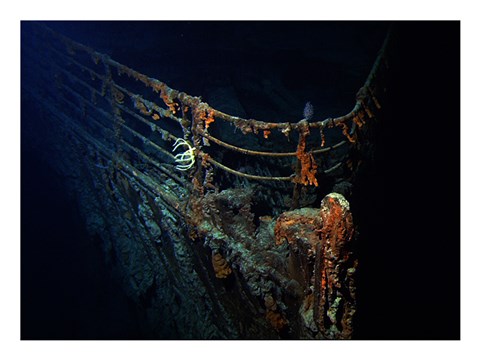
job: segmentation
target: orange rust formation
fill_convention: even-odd
[[[227,278],[229,274],[230,275],[232,271],[227,262],[220,253],[217,252],[212,254],[212,263],[215,273],[216,278],[218,278],[222,279]]]
[[[342,122],[339,126],[341,127],[343,135],[348,139],[350,143],[354,143],[356,142],[356,138],[355,134],[351,135],[347,124],[343,123]]]
[[[305,208],[287,212],[280,215],[277,220],[274,231],[276,244],[280,245],[287,241],[290,249],[290,256],[295,266],[289,268],[290,275],[300,280],[306,291],[300,311],[305,327],[319,333],[322,338],[333,339],[347,339],[351,337],[353,331],[352,322],[356,307],[355,302],[355,291],[353,275],[358,265],[352,254],[350,245],[354,237],[355,231],[348,201],[339,193],[330,193],[322,200],[320,209]]]
[[[156,86],[155,90],[160,91],[160,96],[169,109],[172,114],[176,114],[178,105],[174,102],[171,96],[171,91],[167,91],[169,90],[166,85],[167,84],[163,84]]]
[[[354,115],[353,119],[352,119],[355,124],[360,128],[365,124],[365,122],[363,118],[363,116],[359,115],[355,116]]]
[[[211,123],[213,123],[215,121],[214,116],[214,111],[213,109],[209,109],[207,112],[207,115],[205,119],[205,129],[208,129]]]
[[[314,270],[315,274],[314,289],[314,315],[320,332],[331,338],[340,339],[350,339],[353,330],[352,323],[356,309],[353,276],[358,263],[353,258],[350,245],[355,233],[352,216],[348,202],[341,194],[331,193],[322,200],[320,211],[322,226],[320,230],[321,246],[318,250]]]
[[[276,245],[280,245],[286,241],[295,249],[298,245],[300,239],[307,244],[312,251],[314,251],[316,244],[320,241],[318,230],[321,226],[321,220],[318,209],[303,208],[281,214],[277,220],[274,230]]]
[[[325,146],[326,140],[325,135],[323,129],[323,128],[320,129],[321,139],[321,145],[319,145],[323,148]]]
[[[322,221],[322,227],[321,232],[322,238],[332,251],[332,255],[335,256],[340,257],[346,243],[352,239],[354,231],[352,215],[349,208],[349,205],[345,198],[339,194],[333,193],[328,195],[322,200],[320,214]]]
[[[311,185],[318,186],[318,182],[316,178],[317,168],[318,167],[313,156],[312,152],[306,152],[306,135],[309,133],[304,133],[302,132],[299,139],[299,143],[297,148],[296,155],[301,167],[300,172],[295,179],[295,183],[296,182],[303,185]]]

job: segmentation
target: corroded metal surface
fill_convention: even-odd
[[[357,263],[351,251],[351,244],[354,239],[354,231],[353,221],[348,202],[341,194],[330,193],[322,201],[320,209],[305,208],[284,213],[278,217],[275,228],[275,236],[277,246],[287,242],[290,250],[290,276],[297,279],[304,289],[304,296],[300,310],[300,316],[306,331],[315,337],[331,339],[349,339],[352,335],[352,322],[356,307],[354,277]]]

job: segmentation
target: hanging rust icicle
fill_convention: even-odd
[[[296,154],[300,165],[299,170],[294,182],[304,185],[311,185],[318,186],[318,182],[316,178],[317,170],[317,165],[314,158],[312,152],[306,152],[306,139],[310,132],[308,123],[304,120],[301,128],[299,137],[299,141]]]

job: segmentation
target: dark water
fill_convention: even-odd
[[[101,248],[86,233],[75,202],[68,198],[62,179],[45,163],[27,149],[22,152],[21,251],[21,339],[125,339],[142,337],[137,322],[135,309],[124,294],[104,263]]]
[[[413,23],[398,23],[393,52],[388,116],[379,128],[376,164],[360,186],[364,190],[357,193],[359,210],[354,213],[362,226],[364,245],[360,244],[360,257],[363,263],[358,285],[359,292],[358,337],[368,339],[460,339],[460,98],[460,65],[459,22],[443,23],[439,22]]]
[[[404,23],[399,25],[392,61],[391,90],[387,121],[379,126],[377,160],[358,186],[352,204],[354,214],[361,228],[363,242],[358,246],[361,265],[358,282],[358,311],[356,337],[360,339],[459,339],[459,23]],[[364,80],[387,27],[382,23],[335,23],[245,24],[179,22],[174,24],[126,23],[56,23],[50,25],[77,40],[109,54],[115,59],[151,76],[164,80],[175,88],[198,95],[212,87],[235,78],[235,69],[248,74],[264,74],[269,65],[276,70],[275,74],[302,99],[294,111],[301,114],[303,101],[311,100],[317,109],[339,97],[352,98],[337,88],[358,88]],[[87,236],[75,202],[67,196],[62,180],[26,143],[22,143],[21,258],[21,339],[126,339],[149,338],[150,334],[142,332],[141,317],[105,266],[100,248]],[[354,73],[338,87],[338,79],[330,72],[322,71],[316,59],[330,65],[335,62],[339,73],[348,68]],[[330,77],[331,91],[315,88],[319,78]],[[245,110],[255,115],[262,104],[253,104]],[[355,47],[371,49],[356,58]],[[30,109],[22,109],[22,126],[30,119],[24,116]],[[181,66],[171,68],[179,62],[171,59],[181,59]],[[274,109],[264,115],[277,115]],[[203,75],[192,80],[194,73]]]

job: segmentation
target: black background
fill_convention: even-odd
[[[377,162],[359,195],[363,199],[359,214],[363,224],[360,247],[361,267],[359,289],[358,338],[367,339],[460,339],[460,22],[401,22],[394,25],[389,94],[389,107],[386,119],[379,128]]]

